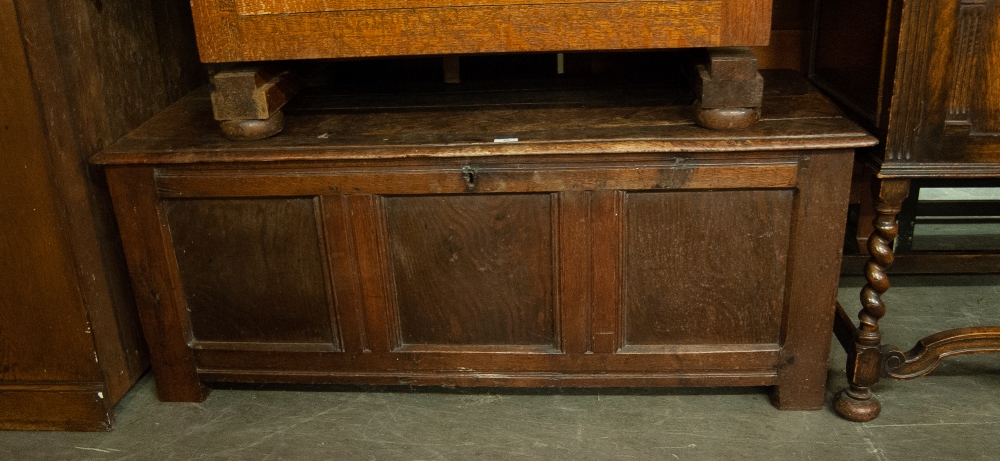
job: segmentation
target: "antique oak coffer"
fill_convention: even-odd
[[[201,60],[206,63],[244,63],[223,69],[215,78],[214,110],[225,134],[234,139],[256,139],[272,135],[283,129],[282,105],[297,92],[296,78],[285,64],[264,64],[271,61],[434,55],[447,56],[456,68],[458,54],[490,53],[709,48],[702,65],[693,70],[698,89],[697,118],[704,126],[721,129],[747,127],[759,118],[762,81],[757,71],[755,59],[747,47],[768,45],[772,0],[408,0],[404,2],[382,2],[371,0],[191,0]]]
[[[198,401],[206,397],[204,382],[337,383],[472,386],[771,386],[774,405],[786,410],[822,407],[853,151],[874,142],[794,73],[768,73],[763,117],[752,129],[735,132],[709,131],[690,122],[690,106],[664,101],[664,90],[637,88],[446,92],[429,104],[426,94],[369,95],[298,99],[310,110],[288,110],[289,125],[279,137],[235,143],[215,132],[207,88],[185,98],[93,159],[105,166],[161,400]]]

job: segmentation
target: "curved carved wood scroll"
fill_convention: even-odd
[[[884,370],[887,375],[896,379],[911,379],[923,376],[934,370],[944,358],[960,355],[982,353],[1000,353],[1000,326],[982,326],[955,329],[941,332],[923,338],[912,348],[908,351],[893,350],[886,352]]]

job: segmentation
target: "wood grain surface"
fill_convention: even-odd
[[[408,0],[404,1],[348,0],[236,0],[236,12],[241,15],[254,15],[306,13],[361,10],[401,10],[423,8],[460,8],[490,6],[501,6],[520,5],[526,2],[514,0]],[[528,4],[578,4],[599,3],[615,3],[621,0],[533,0]]]
[[[153,359],[159,389],[170,399],[201,399],[200,381],[496,386],[772,386],[775,406],[791,409],[815,408],[824,396],[820,375],[826,373],[836,280],[853,149],[872,142],[809,87],[789,74],[775,74],[764,98],[770,111],[756,128],[726,136],[693,126],[677,107],[649,104],[650,88],[595,87],[470,89],[461,97],[416,91],[355,98],[322,93],[288,115],[298,125],[273,139],[237,144],[220,142],[215,131],[198,132],[200,121],[212,116],[202,94],[183,101],[94,160],[106,163],[122,222],[130,223],[126,244],[148,336],[155,340]],[[288,344],[238,340],[191,347],[184,322],[190,286],[271,287],[269,271],[242,264],[234,281],[214,279],[213,253],[266,251],[272,268],[287,268],[298,247],[323,254],[328,270],[301,263],[285,272],[300,275],[318,296],[317,273],[328,278],[337,322],[328,324],[343,341],[340,350],[292,348]],[[173,221],[177,203],[198,204],[181,221],[238,237],[244,246],[221,241],[177,250],[179,240],[156,222]],[[298,332],[300,324],[273,311],[259,317],[271,323],[269,331]],[[280,196],[312,204],[287,219]],[[276,287],[254,292],[243,304],[275,299]],[[205,281],[185,280],[184,271],[204,274]],[[494,142],[501,135],[518,141]]]
[[[976,134],[1000,135],[1000,7],[994,3],[982,9],[976,29],[976,36],[959,43],[959,52],[964,52],[967,60],[970,50],[976,59],[969,67],[971,72],[975,72],[976,94],[983,96],[971,100],[971,123]],[[967,5],[970,10],[979,5]]]
[[[996,149],[1000,122],[1000,101],[996,75],[999,37],[1000,6],[991,2],[947,2],[921,1],[881,4],[851,0],[823,0],[819,5],[820,11],[811,76],[814,81],[843,103],[885,142],[868,153],[871,162],[877,162],[882,177],[905,178],[960,178],[1000,176],[1000,150]]]
[[[8,84],[0,103],[0,236],[0,272],[4,280],[0,294],[0,429],[109,430],[113,423],[112,407],[147,369],[149,360],[140,329],[108,193],[101,175],[87,164],[87,159],[205,80],[196,53],[189,7],[185,1],[139,2],[62,2],[13,0],[0,3],[0,64]]]
[[[221,200],[177,200],[164,203],[178,265],[194,341],[200,342],[291,343],[328,343],[335,351],[338,347],[331,318],[333,311],[326,286],[325,255],[317,235],[316,205],[312,198],[293,199]]]
[[[885,272],[900,251],[901,271],[926,272],[934,266],[943,272],[991,271],[986,265],[996,260],[996,253],[972,250],[944,253],[902,253],[908,249],[921,185],[953,179],[948,187],[957,187],[962,179],[1000,178],[1000,87],[997,71],[1000,66],[1000,2],[975,0],[944,2],[921,0],[901,2],[859,2],[855,0],[823,0],[818,3],[811,78],[863,120],[882,141],[878,147],[861,152],[857,187],[860,198],[859,224],[854,229],[858,243],[866,246],[870,256],[864,270],[870,283],[863,289],[859,327],[849,321],[839,320],[841,335],[854,337],[844,343],[848,353],[847,369],[850,386],[834,399],[836,412],[853,421],[870,421],[878,416],[881,407],[871,390],[885,374],[899,378],[915,377],[934,368],[926,363],[910,366],[908,352],[887,350],[882,344],[878,321],[887,311],[880,295],[891,286]],[[955,331],[929,337],[924,345],[938,352],[924,356],[931,363],[946,355],[960,355],[965,346],[976,342],[975,351],[983,344],[997,343],[995,334],[966,343],[963,339],[967,332]],[[977,327],[989,332],[996,327]]]
[[[424,0],[404,5],[389,5],[362,0],[350,1],[240,2],[231,4],[218,0],[197,0],[192,4],[202,61],[207,62],[236,62],[272,60],[550,51],[677,48],[716,46],[762,46],[767,44],[770,28],[771,4],[770,0],[665,0],[645,2],[627,1],[590,1],[514,3],[506,1],[478,1],[445,2],[438,0]]]
[[[776,344],[779,340],[783,303],[793,193],[790,189],[769,191],[745,191],[630,193],[625,200],[626,228],[625,303],[627,307],[625,323],[626,345],[677,344]]]
[[[3,217],[0,222],[0,266],[5,282],[0,294],[0,327],[3,331],[0,343],[0,378],[4,383],[60,381],[83,382],[100,382],[102,378],[98,364],[94,363],[92,338],[86,331],[87,317],[75,272],[72,248],[62,231],[64,227],[62,199],[58,190],[51,186],[51,165],[46,159],[48,142],[40,113],[35,102],[35,94],[23,47],[4,47],[1,55],[10,89],[0,94],[0,141],[5,147],[0,159],[0,207]],[[13,3],[3,2],[0,33],[6,43],[20,43]],[[64,305],[66,309],[54,310],[46,307]]]
[[[553,215],[555,205],[551,194],[526,194],[522,195],[504,195],[387,197],[385,206],[388,223],[390,256],[393,269],[401,333],[403,344],[498,345],[555,345],[556,293],[554,258],[557,251]]]
[[[124,248],[133,289],[145,339],[149,345],[151,368],[174,370],[157,383],[157,396],[164,401],[203,401],[209,391],[198,381],[195,371],[189,368],[193,363],[193,352],[188,346],[191,334],[185,311],[160,307],[184,305],[176,258],[163,250],[171,246],[168,226],[152,180],[155,173],[147,168],[109,168],[106,173]]]
[[[753,128],[733,133],[722,133],[695,126],[691,117],[691,95],[660,87],[621,87],[604,85],[562,88],[540,87],[529,84],[502,93],[475,86],[449,91],[422,88],[412,93],[397,91],[358,96],[335,94],[302,95],[299,109],[288,108],[287,129],[278,137],[241,144],[240,149],[230,149],[231,143],[217,132],[206,90],[191,94],[92,159],[96,163],[150,164],[257,161],[292,161],[482,157],[498,155],[591,155],[597,153],[759,152],[772,150],[852,147],[872,141],[868,134],[843,117],[838,109],[817,93],[794,72],[767,71],[762,119]],[[518,142],[498,143],[493,139],[517,137]]]

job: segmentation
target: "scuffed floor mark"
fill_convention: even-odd
[[[697,446],[698,445],[691,443],[693,444],[689,444],[682,446],[661,446],[653,447],[651,448],[658,449],[679,449],[696,448]]]
[[[75,446],[74,448],[76,449],[88,451],[94,451],[103,453],[107,453],[120,452],[121,450],[114,449],[108,448],[107,449],[88,447],[83,447]]]
[[[908,427],[931,426],[965,426],[970,425],[974,426],[983,425],[989,425],[996,424],[996,422],[941,422],[937,423],[919,423],[897,424],[868,425],[867,427],[872,428],[895,427]]]
[[[878,461],[888,461],[888,459],[885,455],[883,450],[876,447],[874,443],[869,435],[861,424],[857,424],[856,429],[857,431],[867,446],[867,452],[875,456]]]
[[[261,445],[276,437],[281,437],[289,432],[293,432],[298,428],[318,420],[328,414],[341,409],[344,403],[342,402],[331,407],[307,417],[298,419],[294,422],[289,424],[281,429],[272,431],[260,437],[252,443],[242,446],[232,448],[214,453],[214,456],[222,456],[235,454],[243,452]]]
[[[467,408],[488,405],[501,402],[504,398],[502,396],[495,394],[486,394],[482,395],[475,395],[463,396],[461,397],[457,406],[459,408]]]

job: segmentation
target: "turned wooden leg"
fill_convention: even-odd
[[[221,71],[212,78],[216,89],[211,96],[215,119],[219,121],[224,135],[232,140],[251,140],[267,138],[276,134],[282,130],[284,125],[284,116],[280,109],[298,92],[299,85],[289,72],[278,72],[258,67],[242,67]]]
[[[893,261],[892,243],[898,232],[896,216],[909,192],[909,180],[899,180],[883,180],[877,186],[876,215],[874,223],[875,230],[868,240],[869,259],[865,267],[867,282],[861,293],[862,309],[858,316],[860,324],[853,332],[853,344],[848,343],[847,375],[850,387],[838,393],[834,400],[834,408],[838,414],[851,421],[869,421],[877,417],[880,411],[880,404],[870,390],[879,381],[882,371],[881,335],[878,322],[885,314],[885,307],[881,297],[890,287],[886,271]]]
[[[696,74],[694,80],[696,118],[699,124],[707,128],[720,130],[749,128],[759,121],[763,95],[763,79],[757,69],[757,60],[748,47],[709,49],[707,63],[696,65]]]

